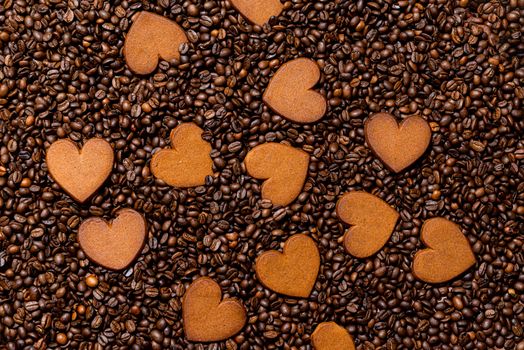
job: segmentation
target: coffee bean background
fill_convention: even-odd
[[[317,323],[333,320],[350,330],[359,349],[524,349],[524,137],[524,40],[524,4],[523,0],[486,1],[286,0],[283,13],[262,28],[249,25],[226,1],[154,1],[2,0],[0,10],[0,349],[38,349],[63,347],[69,349],[311,349],[309,337]],[[79,206],[50,179],[45,163],[45,149],[59,137],[81,142],[91,137],[104,137],[115,149],[115,167],[109,179],[91,200]],[[225,295],[244,299],[249,318],[243,332],[223,343],[191,344],[184,339],[181,318],[181,298],[192,279],[205,274],[219,282]],[[126,206],[146,215],[150,232],[143,252],[131,268],[112,273],[90,262],[78,246],[76,235],[79,224],[90,216],[113,217],[116,211]],[[292,234],[309,232],[320,248],[322,269],[309,299],[287,299],[262,287],[254,276],[253,264],[258,252],[277,248]],[[282,63],[298,57],[312,57],[321,67],[322,77],[317,89],[328,98],[328,114],[312,125],[293,124],[270,111],[260,98],[270,78]],[[340,240],[346,228],[335,216],[335,202],[347,190],[365,190],[384,199],[401,213],[401,220],[387,245],[374,258],[354,259],[343,250]],[[416,280],[411,273],[412,255],[423,247],[418,237],[423,220],[440,215],[461,225],[477,257],[477,264],[453,282],[433,286]],[[168,187],[152,176],[148,166],[153,151],[169,146],[169,133],[178,123],[193,121],[205,130],[204,136],[213,146],[212,156],[216,173],[204,186],[183,190]],[[425,157],[401,174],[391,174],[364,144],[363,123],[372,112],[390,112],[399,119],[417,113],[428,120],[434,133]],[[260,181],[248,177],[242,162],[248,150],[263,142],[285,142],[312,155],[304,191],[289,207],[276,207],[260,197]],[[134,13],[150,10],[176,21],[186,30],[190,43],[182,45],[180,61],[161,62],[156,73],[141,78],[128,71],[121,50]]]

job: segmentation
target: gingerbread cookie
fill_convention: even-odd
[[[308,297],[315,283],[319,269],[320,263],[320,257],[318,249],[314,241],[308,236],[302,234],[298,234],[289,238],[285,243],[282,253],[275,251],[268,251],[261,254],[256,260],[255,268],[258,279],[268,288],[279,293],[291,296],[300,297],[304,298]]]
[[[167,61],[180,58],[179,48],[181,44],[188,41],[185,32],[177,23],[157,14],[143,11],[136,16],[133,24],[126,37],[123,51],[127,64],[132,71],[138,74],[150,74],[157,68],[159,58]]]
[[[320,69],[315,61],[305,58],[298,58],[282,65],[274,75],[271,80],[263,95],[263,100],[277,113],[292,121],[299,123],[311,123],[317,121],[323,117],[326,111],[327,107],[326,99],[319,93],[312,89],[318,82],[320,78]]]
[[[209,277],[200,277],[193,282],[185,293],[182,304],[184,330],[187,339],[191,341],[208,342],[218,341],[226,339],[236,334],[242,329],[246,322],[246,312],[244,307],[238,300],[230,298],[222,299],[222,293],[219,285]]]
[[[202,139],[203,130],[193,123],[185,123],[179,125],[172,131],[170,136],[172,149],[162,149],[154,154],[151,161],[151,170],[154,175],[168,184],[177,187],[192,187],[205,184],[205,177],[213,175],[212,166],[212,160],[210,156],[211,149],[211,145]]]
[[[120,270],[130,265],[140,253],[146,238],[146,222],[142,215],[131,209],[123,209],[117,212],[116,218],[109,223],[98,217],[93,217],[86,220],[80,226],[78,234],[78,241],[88,258],[98,264],[112,270]]]
[[[367,144],[389,169],[395,172],[400,172],[412,164],[423,155],[431,140],[431,130],[428,123],[422,118],[417,116],[412,116],[405,119],[398,125],[395,117],[387,113],[377,113],[369,118],[365,125],[365,136]]]
[[[475,258],[469,243],[466,237],[462,233],[459,226],[444,218],[439,217],[425,221],[422,227],[421,234],[421,241],[429,248],[416,252],[413,262],[413,274],[419,279],[431,283],[440,283],[448,281],[458,276],[475,264]]]
[[[47,150],[46,161],[49,172],[55,181],[72,197],[79,202],[84,202],[103,184],[111,172],[113,166],[114,156],[112,147],[107,141],[97,138],[89,139],[80,150],[75,143],[68,139],[62,139],[54,142]]]
[[[347,330],[334,322],[323,322],[317,326],[311,337],[311,341],[315,350],[355,350],[353,339]]]
[[[309,161],[309,155],[303,151],[284,144],[274,143],[266,143],[255,147],[246,155],[245,162],[247,171],[252,177],[265,180],[262,186],[262,197],[270,200],[276,205],[280,205],[284,206],[289,204],[301,193],[307,173]]]
[[[346,232],[344,236],[344,246],[349,253],[359,258],[369,257],[374,254],[383,247],[391,235],[399,217],[398,212],[392,208],[385,202],[379,198],[371,194],[360,191],[348,192],[340,198],[336,206],[336,211],[339,218],[344,222],[352,226]]]
[[[244,16],[251,22],[260,26],[264,25],[271,17],[279,15],[283,9],[283,4],[278,0],[231,0],[231,4]]]

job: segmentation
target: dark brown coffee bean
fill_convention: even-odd
[[[55,0],[34,4],[19,0],[6,0],[0,12],[0,291],[0,343],[7,349],[35,348],[102,349],[308,349],[312,332],[319,322],[334,321],[347,328],[359,349],[524,349],[522,292],[524,188],[522,25],[523,11],[520,1],[426,1],[422,5],[405,1],[284,1],[284,11],[261,28],[250,24],[228,2],[161,0],[157,2],[62,2]],[[220,343],[204,345],[186,341],[181,320],[181,300],[190,282],[202,274],[217,280],[225,295],[242,299],[250,319],[240,334]],[[59,138],[69,138],[80,144],[93,137],[105,138],[115,150],[114,170],[99,191],[83,204],[75,203],[49,176],[45,159],[47,147]],[[138,259],[124,271],[110,272],[89,261],[75,240],[80,223],[93,215],[109,219],[121,208],[132,208],[146,215],[149,237]],[[308,299],[287,299],[261,286],[252,269],[259,252],[278,249],[290,236],[307,232],[318,245],[322,263],[316,283]],[[338,196],[352,190],[364,190],[383,198],[400,213],[400,221],[383,249],[369,259],[356,259],[345,252],[339,241],[347,229],[334,214]],[[440,215],[460,225],[475,254],[477,265],[445,285],[429,285],[416,280],[411,271],[413,253],[424,247],[419,237],[423,222]],[[323,74],[314,88],[330,102],[326,115],[315,124],[293,124],[268,108],[261,99],[269,81],[281,65],[300,56],[316,60]],[[427,120],[432,130],[432,142],[423,158],[402,173],[392,175],[367,147],[363,132],[369,114],[387,111],[400,120],[415,114]],[[294,203],[280,208],[261,198],[262,182],[247,175],[243,159],[251,149],[265,142],[285,143],[308,152],[311,158],[304,187]],[[152,175],[149,163],[153,153],[169,146],[169,132],[183,122],[194,122],[205,131],[203,136],[212,146],[213,174],[198,188],[181,189],[167,186]],[[177,22],[186,31],[189,41],[180,46],[180,60],[162,61],[150,76],[134,76],[121,56],[126,34],[139,11],[151,11]]]

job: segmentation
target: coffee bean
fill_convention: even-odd
[[[67,335],[63,333],[58,333],[56,337],[56,342],[61,345],[62,345],[66,344],[68,340]]]
[[[98,280],[96,276],[97,275],[91,274],[87,276],[85,280],[86,285],[92,288],[96,287],[98,284]]]
[[[284,11],[262,27],[250,25],[228,2],[161,0],[154,4],[144,2],[88,3],[72,1],[65,8],[55,0],[36,4],[6,0],[0,13],[0,286],[8,295],[0,300],[0,343],[8,349],[35,347],[158,349],[309,349],[311,334],[319,322],[336,321],[351,332],[359,349],[524,349],[522,291],[524,190],[522,26],[523,11],[519,1],[491,2],[469,0],[423,3],[372,1],[284,1]],[[186,341],[181,320],[181,301],[190,281],[203,274],[219,282],[224,294],[241,299],[247,308],[249,322],[239,334],[224,342],[204,346]],[[149,235],[140,257],[124,271],[111,272],[89,261],[75,240],[80,223],[92,216],[111,218],[120,208],[132,208],[146,215]],[[47,147],[57,139],[69,138],[81,144],[94,136],[109,141],[115,152],[114,170],[101,188],[82,205],[75,202],[50,178],[45,160]],[[475,254],[477,265],[448,284],[431,286],[414,279],[411,268],[413,254],[424,246],[419,238],[423,221],[440,215],[460,225]],[[363,190],[383,198],[400,213],[400,221],[383,249],[369,259],[356,259],[345,252],[339,241],[347,228],[336,219],[335,204],[341,193]],[[260,251],[277,250],[290,236],[307,232],[319,247],[321,270],[309,299],[286,298],[261,286],[252,268]],[[261,97],[279,66],[300,56],[315,60],[323,73],[314,89],[324,96],[329,106],[325,116],[314,124],[294,124],[270,110]],[[362,131],[369,114],[389,112],[399,120],[416,114],[428,121],[432,131],[431,146],[420,160],[400,174],[392,174],[369,150]],[[261,198],[262,181],[248,176],[243,161],[250,149],[267,142],[285,143],[308,152],[310,159],[305,187],[292,204],[280,208]],[[149,165],[153,154],[170,145],[169,132],[182,122],[194,122],[205,131],[203,138],[212,145],[213,173],[201,187],[184,189],[167,186],[153,176]],[[181,59],[161,63],[150,76],[135,76],[127,67],[121,51],[135,13],[151,11],[179,23],[190,40],[180,46]]]

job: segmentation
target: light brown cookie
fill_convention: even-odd
[[[253,177],[259,179],[266,179],[262,186],[262,198],[269,199],[276,205],[280,205],[284,206],[290,204],[300,193],[303,187],[307,174],[309,162],[309,155],[305,152],[299,149],[283,144],[275,143],[266,143],[257,146],[247,153],[245,159],[245,163],[248,174]]]
[[[323,322],[317,326],[311,337],[311,341],[315,350],[355,350],[353,339],[347,330],[334,322]]]
[[[192,282],[185,294],[182,303],[184,330],[187,340],[202,342],[211,342],[223,340],[233,336],[241,330],[244,326],[247,318],[245,309],[241,302],[235,299],[230,298],[222,299],[222,293],[219,285],[209,277],[201,277]]]
[[[320,257],[318,249],[314,241],[308,236],[301,234],[297,234],[289,238],[285,243],[282,253],[273,250],[262,253],[256,260],[255,268],[257,277],[266,287],[276,292],[290,296],[307,298],[314,286],[318,274],[320,263]]]
[[[377,113],[369,118],[366,122],[365,127],[365,136],[367,144],[389,169],[395,172],[399,172],[408,167],[424,154],[431,140],[431,130],[429,124],[422,118],[418,116],[412,116],[405,119],[398,125],[395,117],[387,113]]]
[[[49,172],[53,179],[72,197],[79,202],[84,202],[103,184],[111,172],[113,166],[114,156],[113,150],[111,146],[107,141],[97,138],[89,139],[80,150],[75,143],[68,139],[63,139],[56,141],[48,148],[46,156],[46,161]]]
[[[438,217],[427,220],[423,224],[420,237],[422,242],[429,248],[416,252],[413,263],[413,274],[419,279],[431,283],[440,283],[448,281],[458,276],[475,264],[475,258],[469,243],[466,237],[462,233],[459,226],[447,219]]]
[[[159,58],[167,61],[180,58],[179,48],[181,44],[188,41],[185,32],[177,23],[157,14],[144,11],[137,15],[125,39],[123,52],[127,63],[129,67],[134,73],[141,74],[151,74],[157,67]]]
[[[310,59],[304,58],[299,58],[294,60],[284,63],[278,70],[271,79],[263,95],[264,102],[277,113],[290,120],[299,123],[311,123],[317,121],[323,117],[327,108],[326,98],[312,89],[318,82],[320,78],[320,70],[316,62]]]
[[[86,220],[80,225],[78,236],[78,242],[88,258],[96,263],[109,269],[116,270],[124,269],[132,263],[141,251],[146,237],[146,222],[142,215],[131,209],[123,209],[117,212],[116,218],[109,223],[98,217],[93,217]]]
[[[212,149],[210,144],[202,139],[203,130],[193,123],[184,123],[173,129],[170,136],[172,149],[164,149],[157,152],[153,155],[151,162],[151,170],[154,176],[175,187],[191,187],[205,185],[205,176],[213,175],[212,166],[212,160],[210,154]]]
[[[283,4],[278,0],[231,0],[231,4],[245,17],[251,22],[260,26],[264,25],[273,16],[278,16],[283,9]]]
[[[356,257],[361,258],[368,257],[374,254],[383,247],[391,235],[393,231],[399,216],[398,212],[381,199],[371,194],[361,191],[355,191],[344,194],[338,201],[336,207],[336,212],[341,221],[351,225],[344,235],[344,245],[347,251]]]

